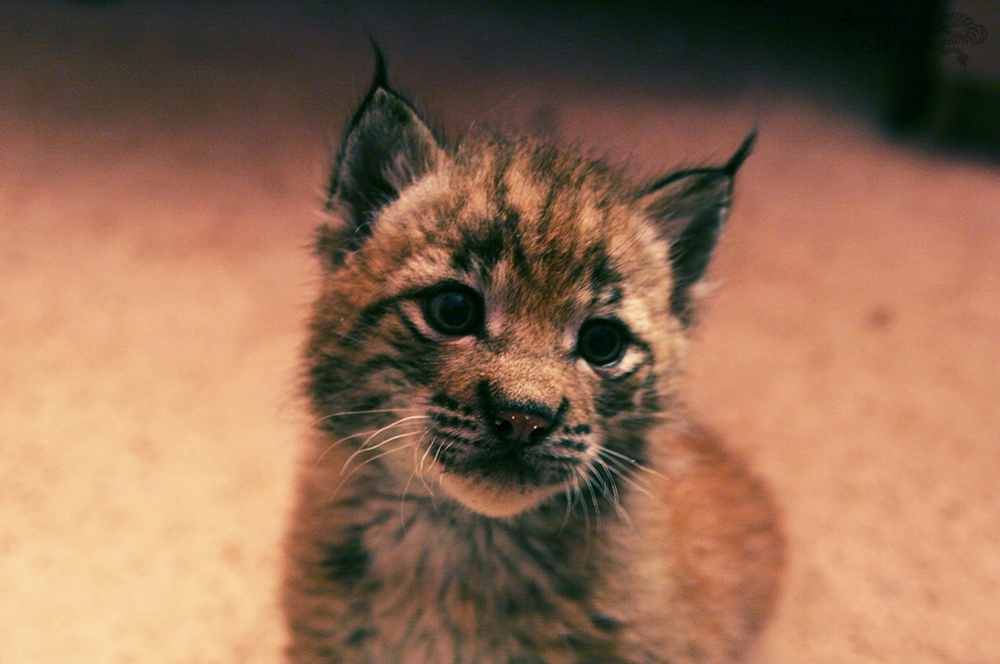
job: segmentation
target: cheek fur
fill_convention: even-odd
[[[647,417],[657,410],[657,378],[651,367],[646,366],[619,381],[605,380],[598,390],[594,400],[595,410],[599,417],[606,420],[634,417]]]

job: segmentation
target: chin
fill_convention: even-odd
[[[538,506],[564,489],[562,484],[539,486],[512,485],[481,477],[473,477],[445,472],[440,476],[440,483],[445,492],[456,501],[471,510],[484,516],[495,518],[503,518],[512,517]]]

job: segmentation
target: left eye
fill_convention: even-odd
[[[628,346],[628,335],[623,325],[617,321],[602,319],[592,319],[587,321],[581,326],[577,342],[577,352],[591,365],[599,367],[609,367],[620,361]]]
[[[478,330],[482,323],[483,313],[483,304],[481,296],[474,290],[461,284],[446,284],[432,290],[423,300],[423,311],[426,322],[437,332],[451,336],[465,336]]]

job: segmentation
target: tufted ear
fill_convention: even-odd
[[[397,198],[404,189],[436,166],[444,153],[432,131],[409,102],[388,87],[384,60],[376,45],[376,72],[370,89],[348,126],[329,184],[327,208],[339,214],[347,225],[347,246],[338,247],[340,252],[356,249],[370,235],[373,218],[379,209]]]
[[[661,234],[670,242],[670,258],[674,281],[670,302],[671,312],[686,326],[692,324],[694,316],[690,290],[704,275],[729,209],[735,173],[748,155],[756,138],[756,132],[752,132],[729,161],[722,168],[703,168],[678,171],[652,185],[639,197],[640,205],[659,226]]]

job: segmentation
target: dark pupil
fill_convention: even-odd
[[[431,303],[431,323],[441,332],[451,334],[461,334],[470,332],[475,320],[475,306],[466,293],[452,291],[445,291],[435,295]]]
[[[601,365],[611,364],[619,360],[624,348],[622,335],[619,329],[614,325],[605,321],[596,321],[585,325],[581,333],[579,345],[579,352],[590,364]]]

